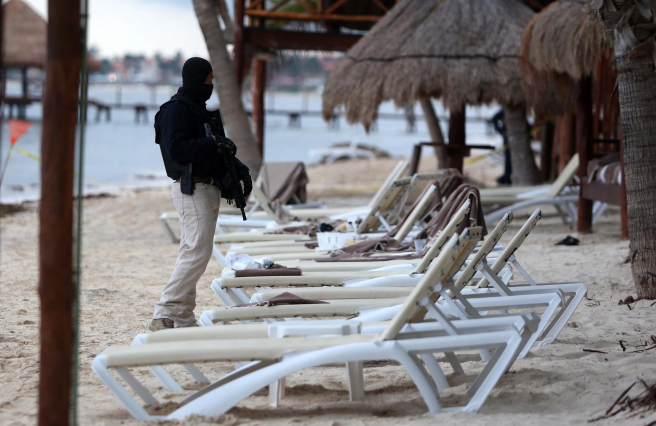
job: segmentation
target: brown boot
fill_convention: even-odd
[[[162,318],[160,319],[153,319],[148,327],[149,331],[153,332],[165,329],[173,329],[174,327],[174,322],[172,319],[166,318]]]

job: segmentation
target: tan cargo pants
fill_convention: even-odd
[[[171,278],[163,289],[160,301],[156,304],[153,319],[168,318],[173,320],[176,327],[197,326],[194,311],[196,304],[196,285],[205,270],[212,255],[215,228],[219,212],[220,198],[220,190],[214,185],[196,183],[193,195],[187,195],[180,193],[180,183],[173,183],[172,188],[172,198],[175,205],[182,228],[178,256]]]

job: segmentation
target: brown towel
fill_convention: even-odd
[[[472,206],[469,217],[465,218],[457,230],[459,234],[467,227],[471,226],[469,218],[475,218],[475,225],[483,227],[483,235],[487,235],[487,232],[478,189],[463,183],[455,188],[445,202],[442,208],[438,213],[414,239],[435,239],[438,234],[448,223],[453,215],[460,209],[467,199],[471,200]],[[374,243],[368,252],[345,253],[346,249],[328,258],[318,258],[313,260],[319,262],[354,262],[388,260],[411,260],[423,257],[429,249],[429,244],[419,253],[410,253],[406,255],[388,256],[371,256],[382,251],[391,252],[407,250],[414,247],[410,244],[400,245],[396,242],[396,248],[388,244],[386,250],[381,250],[389,236],[385,236],[381,239],[372,239],[369,244]]]
[[[302,272],[300,268],[278,268],[274,269],[249,269],[239,270],[235,271],[235,277],[239,278],[244,277],[264,277],[287,276],[301,276]]]
[[[328,302],[317,300],[305,299],[288,292],[285,292],[266,301],[261,302],[238,305],[233,306],[233,308],[245,307],[262,306],[272,306],[287,305],[310,304],[329,304]]]
[[[367,238],[360,242],[343,248],[330,255],[334,258],[339,257],[344,257],[343,254],[358,254],[374,252],[381,252],[406,250],[411,246],[407,244],[402,244],[393,238],[416,207],[426,193],[432,186],[436,186],[437,190],[432,200],[420,216],[419,221],[425,220],[433,211],[438,210],[441,206],[441,200],[440,189],[438,181],[434,181],[425,188],[408,210],[397,226],[383,236],[375,238]]]

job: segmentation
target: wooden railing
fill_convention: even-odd
[[[250,0],[245,10],[245,15],[254,18],[259,18],[290,21],[318,22],[323,21],[377,22],[389,9],[381,0],[339,0],[332,3],[325,0],[282,0],[272,5],[264,0]],[[380,10],[380,14],[356,15],[340,13],[340,8],[351,2],[367,2],[373,4]],[[303,12],[280,10],[295,5]]]

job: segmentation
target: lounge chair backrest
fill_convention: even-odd
[[[448,288],[452,282],[452,280],[455,275],[462,267],[471,253],[481,240],[483,227],[478,226],[478,227],[465,228],[460,237],[460,249],[455,261],[453,263],[450,270],[446,273],[446,278],[439,283],[444,287]],[[422,307],[415,315],[412,320],[412,322],[422,322],[426,314],[426,309]],[[428,296],[430,303],[433,304],[438,300],[440,296],[439,289],[431,290]]]
[[[492,271],[497,275],[505,266],[509,259],[521,245],[535,227],[541,218],[541,213],[540,209],[536,209],[533,213],[516,234],[502,252],[491,267]],[[490,284],[486,278],[482,278],[478,285],[479,289],[486,287]]]
[[[513,218],[513,212],[507,212],[491,233],[486,238],[484,242],[464,270],[454,285],[458,289],[462,289],[475,274],[477,264],[488,256],[492,251],[502,236],[506,231]]]
[[[440,252],[440,251],[446,242],[449,235],[453,235],[457,228],[468,215],[471,207],[471,201],[468,199],[461,207],[451,218],[442,232],[435,236],[431,246],[418,265],[414,272],[415,273],[424,273],[430,264]]]
[[[400,197],[402,197],[408,186],[413,184],[414,180],[411,178],[401,178],[391,182],[383,193],[378,202],[372,206],[367,214],[358,227],[358,233],[364,233],[377,230],[380,225],[380,220],[377,215],[379,213],[385,213],[391,210],[391,208]]]
[[[440,170],[435,172],[427,173],[418,173],[413,176],[416,180],[416,183],[413,189],[407,193],[406,199],[404,200],[404,204],[408,206],[412,205],[422,193],[428,185],[437,180],[441,184],[449,176],[453,173],[450,169],[448,170]]]
[[[256,184],[257,185],[253,185],[251,196],[255,198],[260,205],[260,206],[266,213],[272,217],[276,217],[275,211],[271,208],[270,201],[268,197],[261,188],[261,186]]]
[[[422,307],[419,305],[419,301],[424,297],[428,295],[435,283],[441,282],[447,278],[447,273],[451,268],[457,257],[460,249],[459,244],[459,237],[454,234],[444,247],[440,254],[407,298],[401,308],[393,318],[377,340],[382,341],[395,339],[399,331],[408,323],[412,320]]]
[[[405,175],[410,163],[406,161],[399,161],[395,167],[385,180],[381,185],[378,190],[374,195],[368,205],[369,209],[378,204],[383,196],[385,192],[392,182],[400,178]]]
[[[425,173],[416,173],[414,177],[417,178],[417,183],[412,191],[409,192],[405,204],[410,205],[415,202],[424,190],[428,184],[429,185],[434,181],[439,181],[441,187],[446,180],[458,172],[454,169],[447,169],[443,170],[439,170],[435,172]]]
[[[413,209],[396,233],[393,238],[399,242],[403,241],[411,231],[414,225],[420,218],[432,200],[437,189],[436,185],[433,185],[427,189],[422,198]]]
[[[579,168],[579,157],[576,153],[567,164],[565,168],[561,172],[556,180],[552,184],[546,196],[547,197],[554,197],[560,195],[564,188],[569,185]]]

